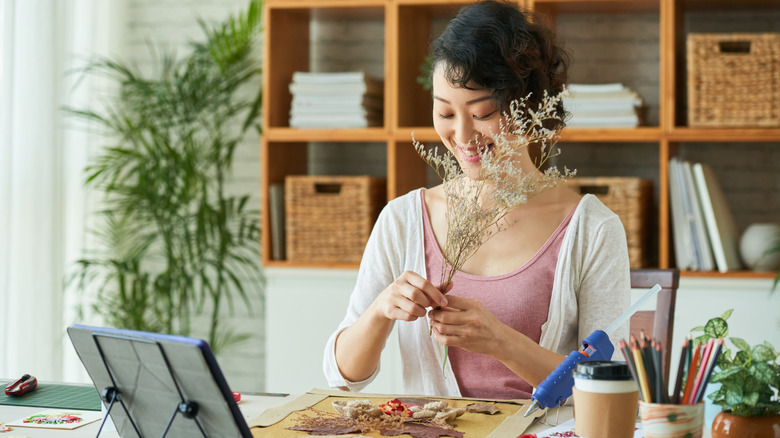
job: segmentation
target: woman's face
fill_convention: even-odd
[[[480,169],[481,153],[488,152],[495,146],[492,136],[500,132],[502,116],[501,112],[491,98],[492,90],[473,90],[457,87],[451,84],[441,72],[442,68],[436,67],[433,73],[433,112],[434,128],[449,151],[455,156],[464,172],[472,179],[476,178]]]

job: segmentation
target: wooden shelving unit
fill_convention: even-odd
[[[391,199],[426,184],[426,166],[411,146],[411,132],[422,142],[439,142],[438,137],[432,127],[429,95],[416,82],[433,30],[432,23],[452,15],[469,0],[265,0],[265,19],[263,133],[261,143],[261,191],[266,195],[270,183],[283,182],[286,174],[306,174],[307,142],[370,142],[386,144],[387,197]],[[673,248],[671,239],[667,161],[677,154],[681,144],[716,142],[780,142],[780,129],[695,129],[686,127],[685,47],[686,31],[686,14],[704,11],[724,11],[780,10],[778,0],[748,0],[739,2],[718,0],[520,0],[519,4],[538,11],[552,19],[564,14],[657,14],[659,27],[658,124],[634,129],[566,129],[561,142],[644,144],[656,144],[658,149],[658,196],[656,241],[659,254],[653,265],[664,269],[673,266]],[[288,87],[293,71],[309,71],[309,27],[314,14],[353,20],[384,20],[384,74],[385,86],[384,127],[362,129],[300,130],[290,128],[288,122],[291,98]],[[271,259],[270,219],[264,213],[262,224],[263,262],[264,266],[324,268],[357,268],[349,264],[309,265]],[[725,274],[714,272],[683,272],[684,276],[728,278],[773,278],[773,273],[738,272]],[[267,196],[263,196],[263,212],[269,211]]]

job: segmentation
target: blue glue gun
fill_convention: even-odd
[[[610,360],[614,351],[614,347],[606,332],[597,330],[583,340],[583,349],[579,351],[572,351],[567,357],[537,388],[535,393],[531,397],[532,403],[524,415],[526,417],[540,408],[549,408],[561,404],[572,395],[572,390],[574,383],[572,373],[579,362],[595,360]]]

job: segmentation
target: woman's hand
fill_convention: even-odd
[[[495,357],[505,339],[507,326],[499,320],[491,313],[477,300],[451,295],[448,299],[448,306],[439,310],[430,310],[429,315],[429,322],[433,328],[432,333],[436,341],[443,345],[461,348],[469,352],[487,354]]]
[[[372,304],[374,311],[385,318],[392,320],[412,321],[425,316],[428,307],[444,307],[448,305],[448,301],[438,288],[429,281],[414,272],[406,271],[383,291],[377,297]]]

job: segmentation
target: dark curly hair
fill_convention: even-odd
[[[562,91],[567,79],[569,55],[558,43],[554,32],[544,24],[540,16],[520,10],[516,4],[498,0],[485,0],[461,8],[456,17],[451,20],[444,31],[430,46],[430,54],[434,60],[431,72],[437,68],[444,68],[443,74],[455,86],[471,89],[493,89],[493,100],[502,112],[508,112],[510,103],[531,93],[528,102],[533,109],[541,102],[545,90],[554,95]],[[558,110],[562,121],[567,114],[560,104]],[[549,128],[558,129],[563,128],[563,122]]]

